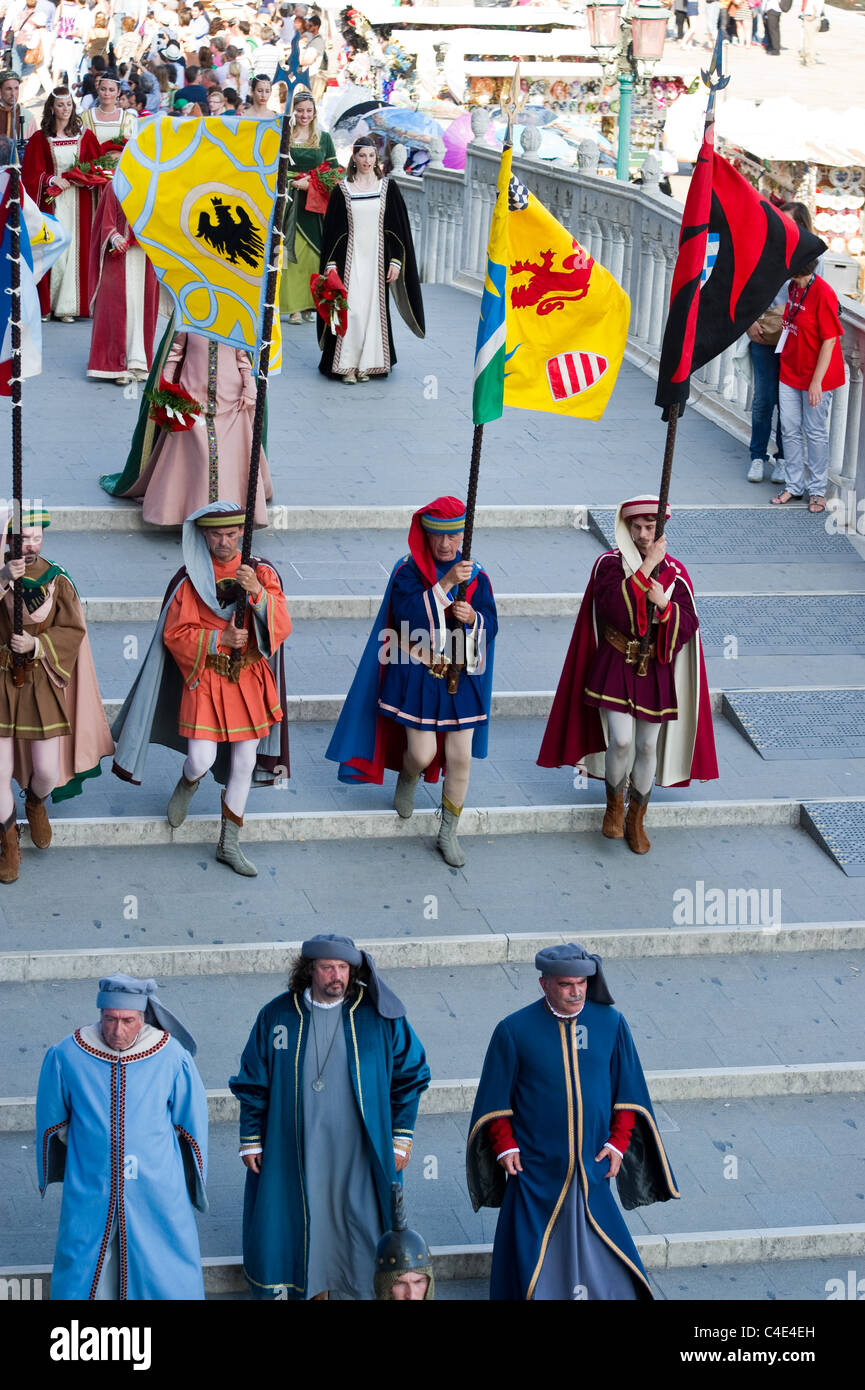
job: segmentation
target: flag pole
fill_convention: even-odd
[[[258,485],[260,458],[278,280],[283,235],[282,230],[287,200],[288,168],[291,162],[290,145],[291,95],[289,91],[282,116],[274,207],[268,256],[264,307],[262,319],[249,471],[241,555],[241,563],[249,566]],[[249,595],[244,591],[237,600],[233,619],[236,629],[245,625]],[[230,678],[235,684],[240,676],[242,651],[234,647],[231,654]]]
[[[669,405],[666,437],[662,465],[654,539],[659,540],[665,533],[665,519],[670,487],[680,406],[677,400]],[[715,95],[731,81],[729,75],[724,76],[722,70],[723,48],[723,36],[719,27],[718,34],[709,69],[701,73],[702,80],[709,90],[709,97],[704,126],[704,138],[715,121]],[[654,605],[647,600],[646,607],[647,617],[646,630],[641,639],[638,675],[646,675]],[[655,580],[661,566],[656,566],[651,577]]]
[[[19,560],[22,554],[23,456],[22,353],[20,228],[21,222],[21,186],[18,144],[13,140],[12,159],[8,167],[9,190],[8,207],[8,221],[10,236],[10,271],[11,293],[10,316],[11,342],[11,433],[13,510],[11,540],[11,557]],[[23,591],[21,579],[15,579],[13,587],[13,634],[20,636],[23,632]],[[15,652],[12,659],[14,685],[21,687],[24,681],[24,653]],[[13,109],[16,127],[18,112],[17,101]]]
[[[474,425],[466,501],[466,515],[462,551],[462,560],[471,560],[471,554],[484,424]],[[501,100],[500,105],[507,117],[507,126],[502,153],[513,147],[513,130],[514,118],[523,105],[520,81],[520,65],[517,61],[512,81],[509,97]],[[461,670],[466,666],[464,645],[459,660],[452,662],[448,670],[447,689],[450,694],[457,694]],[[464,581],[458,585],[456,601],[464,603],[468,584]]]

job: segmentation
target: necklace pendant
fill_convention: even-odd
[[[324,1081],[317,1077],[312,1083],[312,1089],[317,1092],[321,1092],[325,1089],[325,1085]]]

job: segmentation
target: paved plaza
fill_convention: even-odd
[[[407,1179],[408,1210],[442,1262],[441,1297],[482,1300],[495,1212],[472,1213],[463,1178],[468,1114],[487,1039],[499,1018],[537,997],[531,938],[606,939],[608,981],[639,1046],[682,1199],[626,1214],[660,1299],[825,1300],[828,1282],[861,1267],[865,1223],[865,881],[842,867],[813,824],[860,825],[865,793],[861,716],[865,694],[865,563],[856,547],[801,509],[770,509],[771,486],[746,483],[747,447],[689,408],[680,425],[671,496],[670,546],[694,576],[703,623],[721,779],[654,794],[647,821],[653,850],[643,859],[599,835],[601,786],[534,762],[580,597],[620,498],[657,488],[664,434],[650,378],[626,362],[605,419],[595,426],[512,409],[486,429],[478,502],[514,511],[475,531],[475,552],[490,572],[502,615],[494,665],[495,713],[488,761],[474,765],[465,826],[466,868],[450,870],[433,850],[435,789],[424,789],[414,821],[396,828],[390,776],[383,787],[342,787],[323,755],[389,571],[407,543],[385,510],[465,490],[471,434],[471,367],[478,300],[453,288],[428,286],[428,339],[419,343],[396,327],[399,363],[390,380],[348,388],[320,377],[312,327],[286,328],[285,373],[271,383],[268,449],[278,507],[300,509],[289,531],[280,520],[255,536],[254,550],[278,564],[296,621],[287,646],[293,777],[279,788],[253,792],[246,834],[260,877],[242,880],[212,859],[218,788],[203,783],[188,823],[172,844],[163,815],[181,758],[154,748],[141,788],[104,774],[78,800],[54,809],[55,846],[40,855],[25,842],[21,879],[0,893],[0,1267],[51,1266],[60,1189],[39,1203],[33,1162],[32,1101],[44,1048],[94,1016],[95,978],[117,968],[159,978],[162,994],[194,1031],[211,1106],[210,1213],[198,1220],[212,1297],[244,1297],[237,1271],[243,1177],[227,1084],[257,1010],[286,984],[279,946],[325,930],[381,943],[388,975],[426,1046],[436,1087],[425,1099]],[[98,475],[122,468],[138,408],[133,391],[84,380],[90,326],[46,324],[45,374],[25,386],[25,491],[50,507],[87,509],[46,535],[45,554],[68,567],[86,603],[102,696],[113,712],[143,659],[164,585],[179,564],[179,535],[142,530],[135,508],[100,491]],[[709,888],[721,889],[726,916],[710,922],[701,905]],[[539,507],[568,508],[579,524],[540,524]]]

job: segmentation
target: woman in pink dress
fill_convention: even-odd
[[[151,379],[158,387],[159,379],[179,385],[202,407],[191,429],[174,432],[155,431],[151,420],[138,428],[126,467],[120,476],[101,478],[101,485],[113,495],[141,498],[145,523],[178,527],[192,512],[221,497],[244,504],[247,496],[255,390],[248,354],[184,330],[176,334],[166,356],[159,352]],[[261,448],[254,525],[263,527],[267,522],[266,503],[273,496],[267,457]],[[141,410],[146,416],[149,410],[146,401]]]

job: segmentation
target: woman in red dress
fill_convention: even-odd
[[[25,188],[40,208],[58,218],[70,236],[70,246],[38,285],[43,318],[52,314],[63,322],[72,322],[77,317],[89,317],[90,292],[89,275],[90,246],[95,196],[92,188],[76,186],[65,176],[78,161],[94,161],[99,155],[99,144],[92,132],[83,129],[68,87],[60,86],[52,91],[45,104],[41,127],[28,141],[22,165],[22,180]]]

